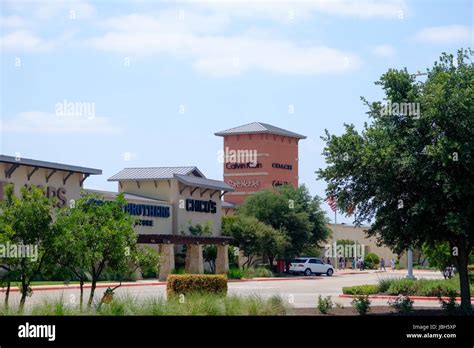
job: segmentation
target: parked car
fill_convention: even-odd
[[[290,267],[289,269],[290,273],[295,274],[303,274],[306,276],[310,276],[314,274],[318,275],[325,274],[328,276],[332,276],[334,272],[334,269],[332,265],[323,263],[319,258],[309,257],[301,257],[294,260],[290,263]]]

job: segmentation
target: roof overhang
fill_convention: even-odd
[[[24,158],[17,158],[12,156],[0,155],[0,163],[6,163],[11,164],[17,166],[26,166],[56,170],[72,172],[76,173],[80,173],[88,175],[98,175],[102,174],[102,170],[98,169],[76,166],[52,162],[43,161]]]

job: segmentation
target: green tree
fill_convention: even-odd
[[[460,274],[462,306],[468,312],[471,308],[467,264],[474,242],[474,126],[474,93],[473,89],[474,69],[471,50],[459,50],[457,57],[444,53],[431,69],[427,69],[426,81],[420,82],[406,70],[388,70],[377,83],[385,92],[387,102],[399,106],[399,110],[384,108],[382,102],[370,103],[363,99],[369,109],[368,113],[372,120],[370,124],[366,124],[360,134],[353,125],[345,125],[345,133],[340,136],[330,135],[326,129],[324,153],[328,166],[318,171],[318,176],[328,182],[327,193],[337,197],[338,208],[342,211],[355,207],[355,224],[375,220],[368,232],[369,236],[377,236],[379,241],[391,246],[398,253],[410,247],[419,248],[425,243],[448,242]],[[419,112],[409,112],[408,106],[419,106]]]
[[[223,235],[230,236],[234,238],[233,244],[238,247],[246,258],[243,268],[249,267],[259,260],[259,257],[267,257],[269,261],[270,267],[273,267],[273,260],[284,248],[286,241],[284,234],[263,223],[254,217],[240,216],[232,216],[228,217],[223,217],[222,230]]]
[[[85,275],[89,273],[91,280],[91,290],[87,305],[91,306],[94,298],[97,282],[105,267],[109,267],[118,273],[124,273],[130,270],[130,263],[137,259],[138,250],[136,244],[137,236],[133,228],[135,221],[124,209],[126,202],[122,193],[113,201],[103,201],[99,196],[92,194],[86,194],[75,202],[73,207],[62,210],[57,221],[58,229],[65,233],[64,243],[56,243],[56,253],[72,254],[60,259],[63,264],[67,264],[82,281]],[[81,304],[83,291],[81,288]]]
[[[21,253],[12,258],[0,260],[6,273],[6,283],[9,290],[11,280],[18,276],[20,283],[20,289],[21,293],[20,304],[20,310],[23,309],[27,296],[31,295],[32,291],[30,285],[35,276],[38,275],[51,260],[52,253],[55,235],[53,229],[53,221],[52,217],[53,213],[54,200],[46,197],[44,190],[34,186],[21,188],[21,193],[20,197],[15,197],[12,185],[7,185],[5,192],[6,198],[0,207],[0,238],[2,242],[6,241],[17,248],[21,248],[24,252],[28,246],[34,252],[29,254]],[[5,304],[8,306],[8,297]]]
[[[450,247],[448,242],[438,242],[434,244],[424,243],[422,247],[422,251],[424,255],[428,258],[429,264],[431,267],[435,267],[442,271],[448,266],[452,263],[453,259],[451,253]]]
[[[285,235],[286,242],[282,255],[285,259],[288,268],[292,259],[300,254],[309,244],[317,244],[327,239],[330,232],[326,224],[328,221],[324,213],[320,208],[320,200],[316,197],[313,199],[304,185],[296,189],[289,185],[285,185],[275,190],[259,192],[247,199],[237,211],[238,215],[255,217],[260,221],[273,227],[274,229],[279,230]]]

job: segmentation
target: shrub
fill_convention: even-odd
[[[370,310],[370,306],[371,302],[368,297],[369,296],[358,296],[353,299],[351,303],[352,305],[357,311],[360,315],[364,315]]]
[[[322,297],[320,294],[318,297],[318,302],[317,306],[320,313],[322,314],[326,314],[330,311],[329,310],[333,308],[333,304],[331,300],[331,296],[330,296],[323,298]]]
[[[380,260],[379,259],[378,255],[377,255],[374,253],[368,253],[365,258],[364,260],[365,264],[365,267],[370,269],[377,268],[377,264],[378,265]]]
[[[187,274],[185,275],[169,275],[167,279],[167,291],[168,297],[178,296],[182,294],[199,293],[207,293],[223,295],[227,295],[227,278],[223,275],[213,275],[191,274]]]
[[[377,285],[359,285],[361,286],[344,287],[342,288],[343,294],[352,295],[364,295],[375,294],[379,292],[379,286]]]
[[[434,296],[438,297],[445,296],[449,296],[450,293],[454,293],[455,295],[459,295],[460,293],[458,289],[460,285],[450,280],[420,280],[418,284],[419,284],[418,290],[416,294],[422,296]]]
[[[173,269],[172,274],[186,274],[186,272],[185,267],[180,267]]]
[[[389,288],[392,283],[397,281],[401,279],[399,278],[382,278],[378,280],[379,291],[380,293],[384,293],[388,291]]]
[[[273,273],[269,270],[265,268],[261,267],[251,267],[244,270],[242,276],[244,278],[266,277],[273,277]]]
[[[387,301],[389,305],[390,306],[400,313],[409,313],[413,311],[413,305],[414,301],[407,296],[399,295],[396,299]]]
[[[449,297],[448,301],[444,301],[439,295],[439,301],[441,305],[441,308],[447,312],[448,314],[452,314],[458,311],[460,307],[456,302],[456,298],[457,294],[458,293],[451,291],[448,292],[448,297]]]
[[[399,280],[392,282],[387,290],[388,294],[393,295],[403,295],[407,296],[414,295],[418,292],[420,282],[415,280],[409,279],[399,279]]]
[[[243,276],[243,271],[240,269],[235,267],[231,267],[233,268],[230,268],[227,274],[228,279],[241,279]]]

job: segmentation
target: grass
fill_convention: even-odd
[[[75,315],[132,316],[138,315],[151,316],[231,316],[235,315],[252,316],[265,316],[286,315],[288,308],[280,296],[274,296],[268,299],[264,299],[258,296],[243,297],[234,295],[223,297],[207,294],[195,294],[193,295],[187,295],[184,299],[175,299],[167,301],[164,297],[150,298],[140,301],[134,297],[128,296],[118,297],[109,304],[104,304],[99,307],[96,305],[89,309],[85,304],[82,312],[77,305],[73,306],[69,305],[62,299],[51,301],[46,301],[40,304],[33,306],[30,310],[26,309],[24,313],[19,313],[18,309],[10,308],[8,311],[2,308],[0,310],[0,315],[17,315],[21,314],[28,315],[54,316]]]

